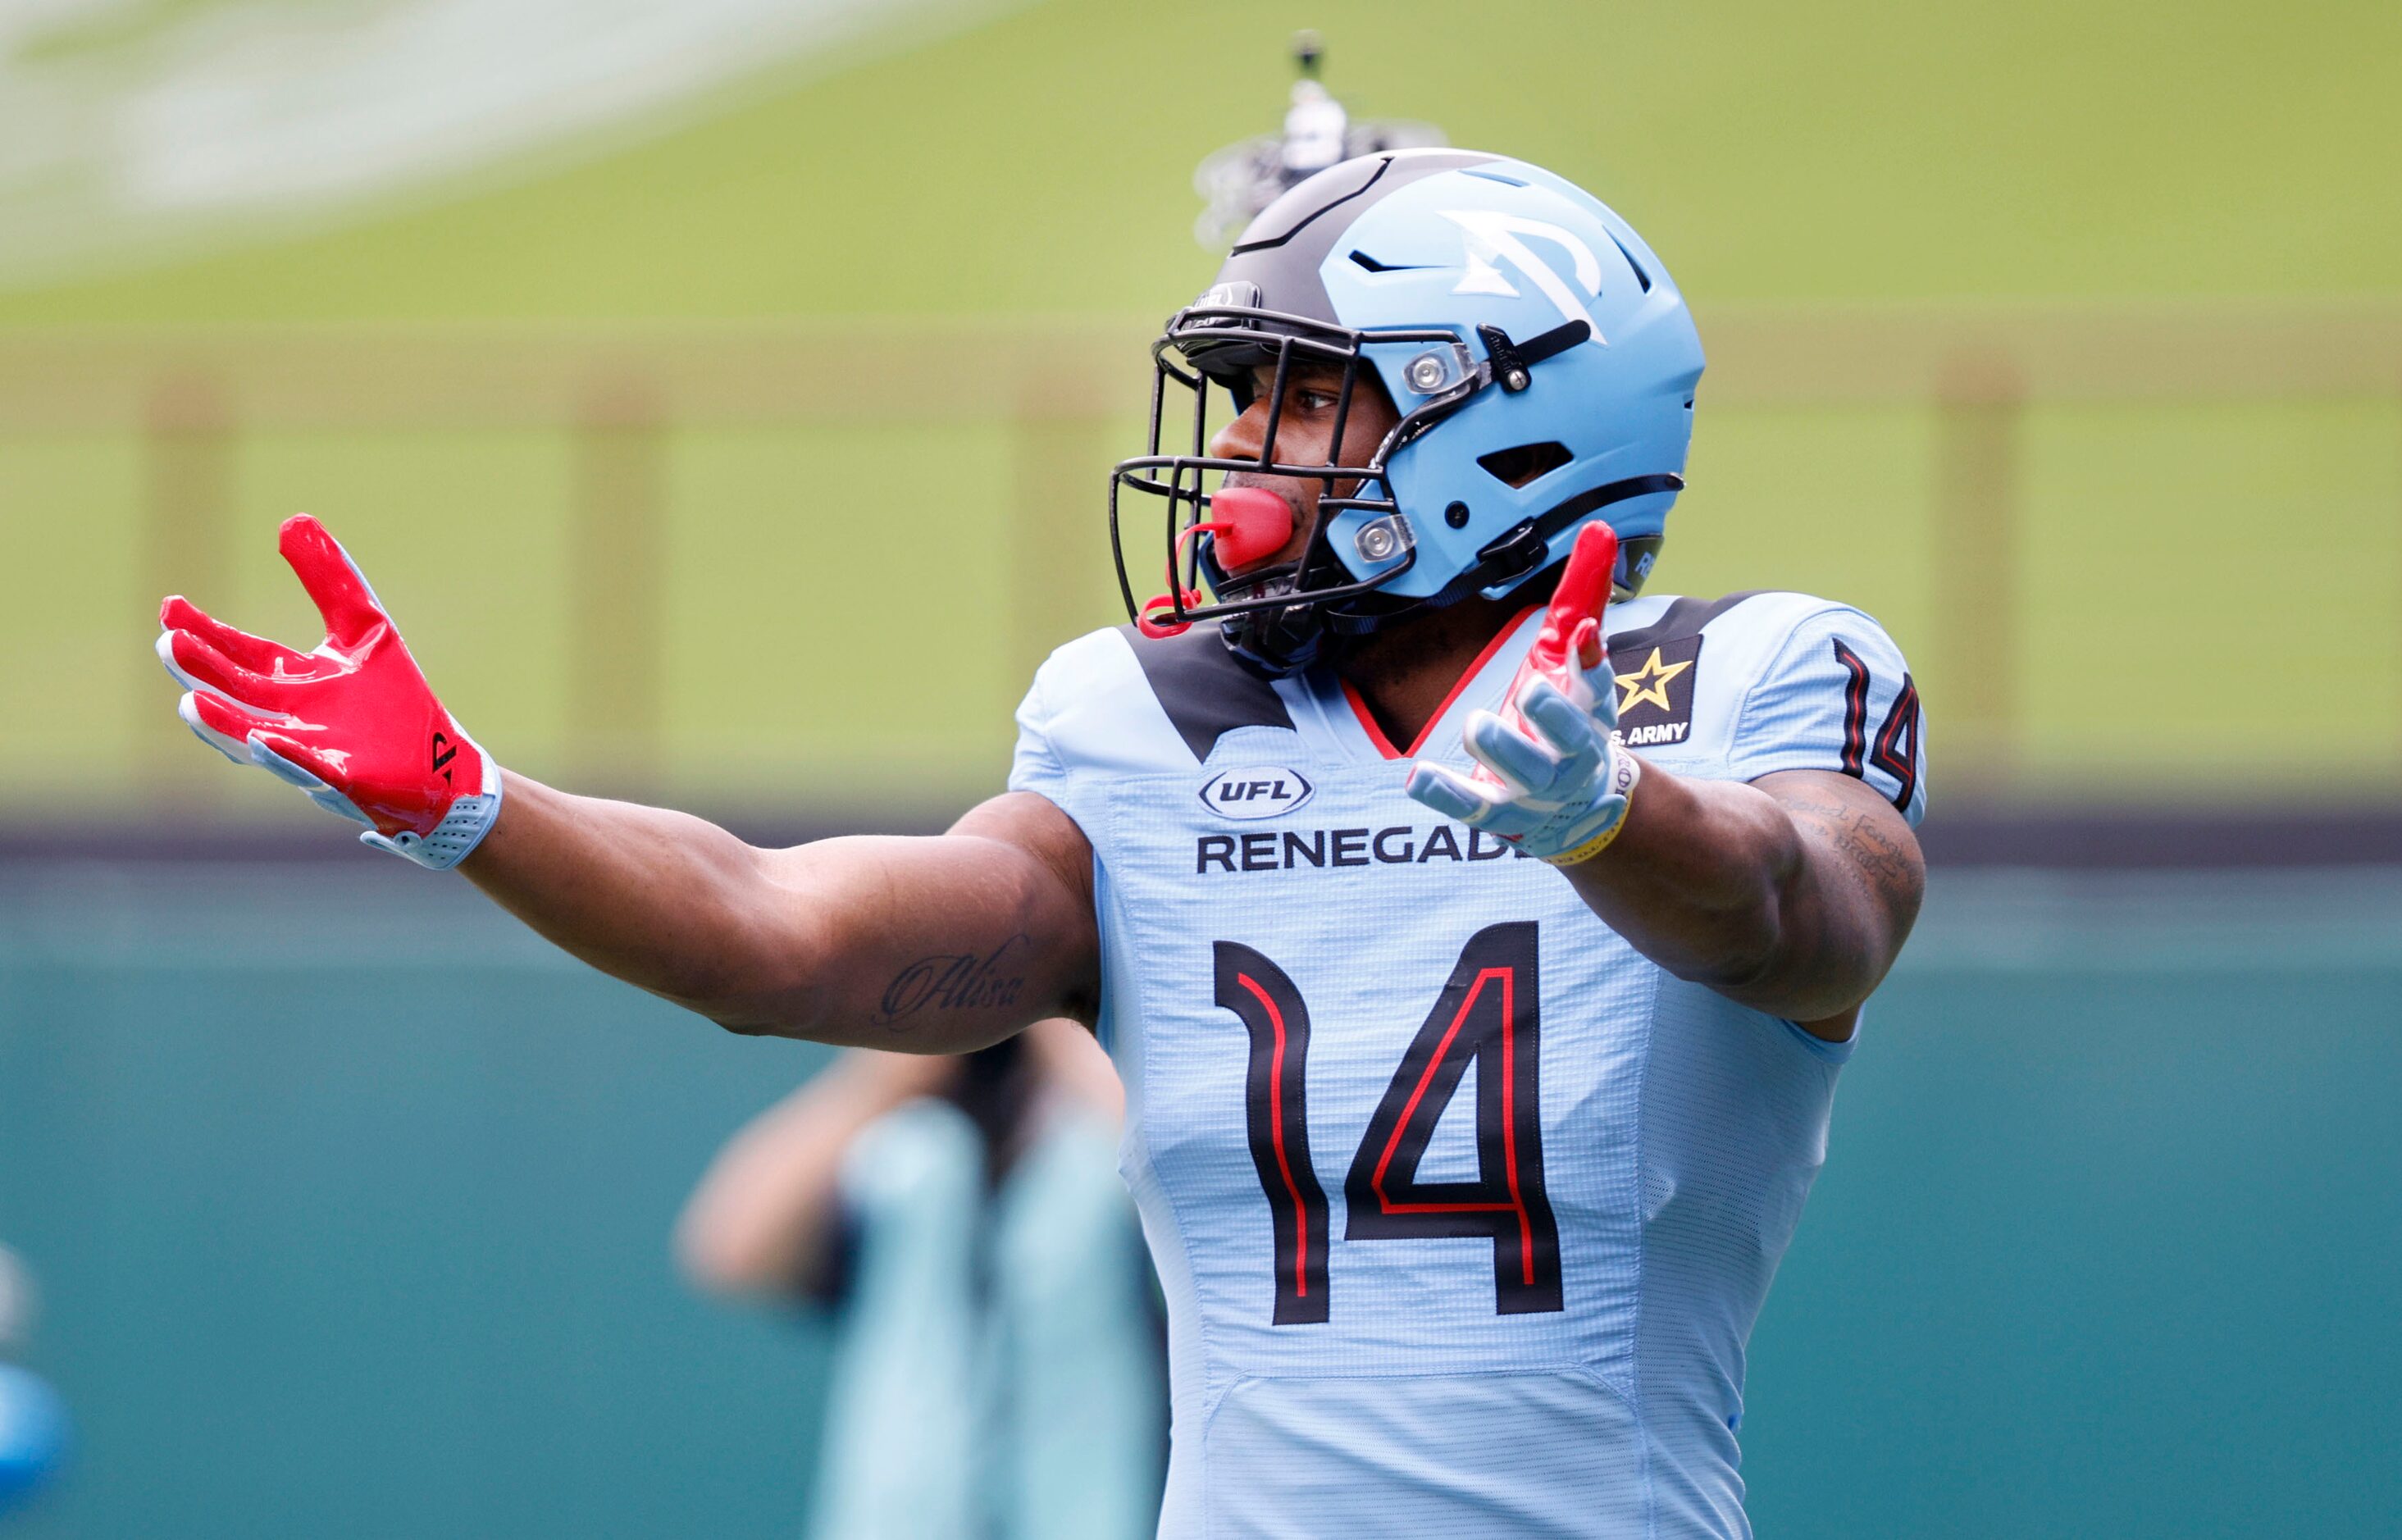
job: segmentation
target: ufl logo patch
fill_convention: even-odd
[[[1618,688],[1619,726],[1625,743],[1632,748],[1674,746],[1684,743],[1690,736],[1699,656],[1704,638],[1697,635],[1660,644],[1638,646],[1612,653],[1610,662]]]
[[[1296,809],[1308,801],[1315,788],[1296,771],[1273,765],[1227,768],[1205,782],[1198,793],[1203,804],[1222,817],[1239,820],[1263,819]]]

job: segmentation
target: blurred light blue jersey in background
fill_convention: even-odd
[[[986,1141],[972,1119],[948,1102],[926,1098],[896,1109],[863,1132],[846,1154],[840,1189],[851,1241],[810,1526],[811,1540],[1137,1540],[1153,1533],[1166,1439],[1156,1320],[1139,1235],[1111,1162],[1109,1132],[1094,1119],[1068,1112],[1042,1119],[1015,1160],[992,1181]]]

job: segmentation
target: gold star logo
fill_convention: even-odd
[[[1624,691],[1619,702],[1618,712],[1622,717],[1636,705],[1646,701],[1653,702],[1664,712],[1674,711],[1666,688],[1677,677],[1692,667],[1691,660],[1663,665],[1660,649],[1655,647],[1643,666],[1633,673],[1614,675],[1615,681]]]

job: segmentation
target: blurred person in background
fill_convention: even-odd
[[[688,1277],[713,1293],[776,1304],[812,1302],[834,1313],[837,1346],[808,1527],[812,1540],[1134,1540],[1154,1529],[1166,1434],[1166,1403],[1153,1284],[1113,1155],[1125,1098],[1110,1062],[1080,1024],[1055,1019],[972,1054],[933,1057],[854,1049],[745,1127],[723,1148],[691,1198],[676,1231],[677,1251]]]

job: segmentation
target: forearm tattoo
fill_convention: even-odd
[[[1914,914],[1924,891],[1923,863],[1916,852],[1894,837],[1885,820],[1864,808],[1805,793],[1788,793],[1776,798],[1806,836],[1813,831],[1857,872],[1872,896],[1890,915],[1905,921]]]
[[[877,1009],[870,1018],[874,1025],[892,1027],[924,1011],[952,1011],[1013,1008],[1017,1004],[1026,983],[1024,968],[1032,944],[1026,933],[1015,934],[987,954],[937,954],[919,958],[901,969],[885,987]]]

